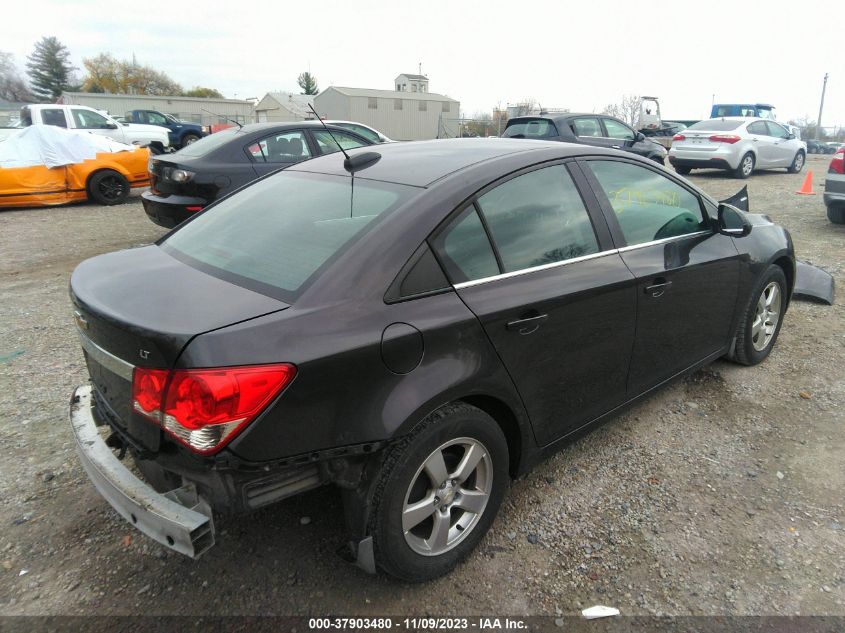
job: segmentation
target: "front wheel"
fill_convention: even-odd
[[[104,205],[114,205],[122,203],[127,199],[130,191],[130,184],[126,178],[121,174],[113,170],[102,170],[92,175],[88,182],[87,191],[89,198],[98,203]]]
[[[799,151],[794,158],[793,162],[791,164],[788,168],[788,173],[800,173],[805,163],[805,156],[803,151]]]
[[[492,524],[509,481],[507,442],[498,424],[483,411],[462,402],[443,407],[429,416],[386,454],[373,497],[370,525],[376,563],[380,569],[404,581],[422,582],[444,575],[473,550]]]
[[[736,344],[733,359],[743,365],[755,365],[763,361],[770,353],[776,341],[782,324],[782,320],[787,304],[788,285],[783,271],[778,265],[771,265],[756,285],[737,330]]]
[[[742,158],[737,168],[733,172],[734,177],[741,179],[747,179],[753,172],[755,164],[755,159],[753,153],[747,152]]]

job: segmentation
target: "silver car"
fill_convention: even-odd
[[[755,169],[786,168],[791,173],[798,173],[803,169],[807,150],[806,144],[779,123],[767,119],[743,117],[726,117],[701,121],[694,124],[675,136],[669,154],[669,160],[677,172],[684,175],[697,168],[714,168],[727,170],[738,178],[748,178]]]
[[[823,196],[824,202],[827,208],[827,215],[830,221],[837,224],[845,224],[845,148],[840,148],[834,155],[831,161],[825,181],[825,190]]]

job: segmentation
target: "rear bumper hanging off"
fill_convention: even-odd
[[[75,390],[70,402],[70,419],[82,465],[97,490],[121,516],[149,537],[167,547],[192,558],[197,558],[214,545],[214,527],[209,505],[197,492],[193,485],[187,485],[163,494],[157,492],[127,469],[116,457],[100,435],[91,410],[92,403],[90,386],[82,386]]]

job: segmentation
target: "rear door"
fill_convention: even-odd
[[[301,130],[284,130],[279,132],[275,132],[264,137],[248,146],[245,151],[252,162],[252,166],[255,173],[260,176],[283,168],[310,158],[312,154],[305,132]]]
[[[574,181],[585,183],[576,165],[557,164],[523,171],[491,185],[441,229],[430,241],[461,299],[476,314],[519,391],[531,419],[537,441],[544,446],[587,423],[625,401],[629,358],[634,336],[636,300],[633,276],[611,244],[607,227],[590,192],[583,199]]]
[[[657,168],[621,159],[591,159],[583,164],[602,204],[612,234],[624,262],[637,279],[637,329],[628,382],[628,397],[634,397],[712,354],[724,349],[729,340],[736,306],[740,256],[731,238],[716,232],[698,194]]]

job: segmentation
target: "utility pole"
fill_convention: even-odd
[[[821,141],[823,132],[822,125],[822,116],[823,110],[826,85],[828,78],[828,73],[826,73],[824,77],[823,86],[821,97],[820,108],[817,123],[817,138]]]

